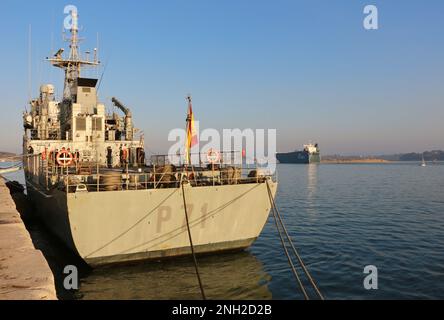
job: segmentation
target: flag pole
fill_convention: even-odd
[[[191,120],[190,107],[192,99],[190,94],[187,96],[188,106],[186,124],[186,135],[187,133],[186,140],[186,169],[191,160],[191,156],[190,139],[192,137],[188,136],[193,133],[190,132],[191,128]]]

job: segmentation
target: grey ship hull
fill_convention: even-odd
[[[320,163],[320,153],[311,153],[311,154],[305,151],[295,151],[297,152],[283,153],[277,153],[276,156],[277,160],[281,163],[290,163],[301,164]]]
[[[37,215],[57,237],[91,266],[136,260],[149,259],[187,255],[191,253],[185,221],[181,189],[161,189],[67,193],[58,189],[48,194],[31,182],[27,181],[28,195],[38,209]],[[268,219],[270,204],[265,183],[207,187],[186,187],[185,191],[193,241],[197,253],[205,253],[248,248],[259,235]],[[277,183],[269,181],[273,196],[276,192]]]

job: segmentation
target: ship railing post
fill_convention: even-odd
[[[41,180],[41,174],[40,170],[41,172],[40,166],[41,168],[40,163],[40,157],[38,157],[37,160],[37,172],[36,170],[37,176],[37,181],[40,185],[42,181],[41,182],[42,178]]]
[[[129,188],[129,176],[128,167],[128,163],[126,163],[126,190],[130,189]]]
[[[34,182],[36,183],[39,181],[36,181],[36,177],[38,176],[37,167],[37,158],[34,154]]]
[[[258,163],[256,158],[255,156],[254,162],[256,173],[256,183],[259,183],[259,170]]]
[[[156,166],[154,163],[153,167],[154,177],[154,181],[153,179],[154,183],[154,190],[156,187]]]
[[[101,168],[97,167],[97,178],[98,176],[97,181],[97,192],[100,192],[100,169]]]
[[[242,180],[243,170],[243,153],[241,150],[240,159],[240,166],[241,178]]]
[[[49,185],[48,179],[49,173],[48,162],[47,160],[46,169],[45,176],[46,188],[48,191],[48,183]]]
[[[40,170],[40,178],[41,176],[40,180],[43,185],[45,185],[45,183],[43,183],[43,181],[46,177],[45,171],[46,167],[45,164],[45,160],[43,160],[40,156],[40,164],[41,162],[40,167],[41,167]]]
[[[257,165],[257,163],[255,167],[256,167],[256,183],[259,183],[259,169]]]
[[[65,176],[66,194],[67,193],[68,195],[69,191],[69,179],[67,170],[67,166],[64,167],[66,167]],[[61,170],[61,171],[63,175],[63,167]]]

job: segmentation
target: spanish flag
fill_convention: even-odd
[[[186,130],[187,138],[186,136],[185,156],[186,164],[190,164],[191,162],[191,151],[192,147],[196,145],[198,143],[198,139],[195,127],[194,119],[194,115],[192,109],[192,103],[191,96],[187,96],[188,103],[187,124]]]

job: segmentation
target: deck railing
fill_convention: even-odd
[[[95,192],[150,189],[179,188],[182,182],[187,181],[192,187],[230,185],[254,183],[263,183],[268,178],[277,180],[276,174],[269,173],[259,168],[244,168],[240,169],[220,168],[213,170],[200,170],[204,168],[182,168],[173,172],[156,172],[153,166],[152,171],[144,172],[130,172],[108,171],[101,172],[89,175],[71,175],[65,176],[65,184],[67,193],[78,192]],[[111,180],[112,182],[106,181]]]
[[[139,168],[132,168],[127,165],[122,168],[108,168],[92,162],[74,162],[69,166],[59,166],[53,159],[43,159],[40,154],[26,156],[23,161],[25,165],[25,173],[34,183],[42,185],[47,189],[60,188],[69,193],[76,192],[98,192],[124,190],[156,189],[163,188],[178,188],[183,181],[189,182],[193,187],[256,183],[264,182],[268,178],[277,180],[277,172],[270,172],[257,164],[236,166],[228,164],[211,164],[202,162],[202,166],[183,165],[179,166],[163,165],[150,165]]]

